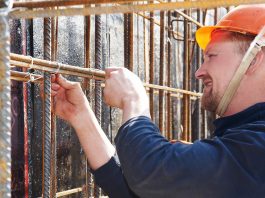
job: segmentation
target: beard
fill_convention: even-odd
[[[211,112],[216,112],[216,110],[218,106],[220,99],[220,98],[219,94],[214,92],[212,88],[206,92],[204,89],[203,94],[201,101],[202,108]]]

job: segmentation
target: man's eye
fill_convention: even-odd
[[[216,56],[216,54],[208,54],[207,57],[210,58]]]

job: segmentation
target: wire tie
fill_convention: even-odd
[[[57,63],[58,66],[57,69],[54,74],[58,74],[62,65],[61,63]]]

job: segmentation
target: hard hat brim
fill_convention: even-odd
[[[206,27],[202,27],[197,30],[195,35],[197,43],[198,43],[199,47],[203,50],[205,50],[205,49],[210,41],[211,39],[211,33],[216,29],[221,27],[215,26],[204,26]]]

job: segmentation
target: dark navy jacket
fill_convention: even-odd
[[[265,198],[265,103],[259,103],[241,112],[234,115],[218,119],[214,123],[216,127],[214,139],[197,141],[190,145],[179,143],[172,144],[159,134],[159,129],[153,124],[149,118],[142,116],[128,120],[120,129],[115,139],[116,147],[121,166],[113,158],[103,166],[94,172],[96,181],[110,197],[124,198],[128,197],[159,198],[236,198]]]

